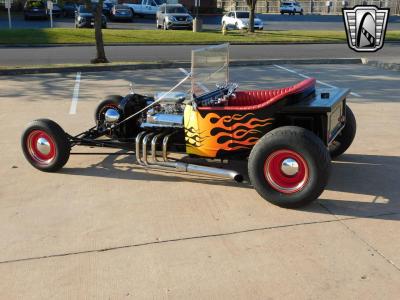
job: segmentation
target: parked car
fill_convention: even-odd
[[[27,20],[34,18],[38,18],[47,19],[49,15],[48,15],[46,2],[39,0],[40,1],[34,0],[29,0],[25,3],[24,8],[24,19]]]
[[[103,4],[103,14],[107,15],[105,16],[110,16],[112,8],[113,8],[115,4],[113,2],[109,1],[104,1]]]
[[[143,167],[143,173],[151,174],[151,169],[158,172],[189,173],[209,176],[208,180],[229,179],[239,182],[243,181],[243,174],[227,168],[222,163],[217,167],[203,164],[210,159],[239,160],[248,165],[247,172],[249,182],[263,199],[281,207],[294,208],[306,205],[317,199],[327,186],[331,168],[331,159],[344,154],[354,141],[357,124],[356,119],[346,100],[351,90],[344,88],[318,88],[316,78],[308,78],[296,84],[275,89],[239,90],[237,82],[229,82],[229,46],[225,44],[192,51],[192,68],[202,65],[201,76],[196,75],[191,78],[192,87],[187,94],[187,86],[182,84],[191,77],[190,73],[167,93],[154,91],[154,97],[136,93],[108,96],[94,110],[95,124],[77,134],[68,134],[53,120],[41,119],[30,122],[22,133],[21,144],[24,156],[33,167],[44,172],[57,172],[68,162],[72,149],[82,147],[119,149],[124,152],[134,150],[136,157],[135,165],[129,168]],[[148,190],[154,188],[149,175]],[[191,156],[191,161],[185,160],[186,156]],[[87,151],[75,150],[74,154]],[[49,109],[39,108],[46,113]],[[87,164],[93,164],[93,158]],[[184,159],[177,159],[177,154]],[[249,188],[247,183],[243,188]]]
[[[131,10],[128,6],[122,5],[114,5],[110,13],[110,20],[114,21],[119,20],[124,21],[128,21],[132,22],[133,20],[133,15]]]
[[[297,13],[301,15],[303,15],[303,9],[300,4],[301,3],[295,2],[282,2],[280,8],[280,12],[283,16],[284,13],[288,13],[290,15],[294,15]]]
[[[193,30],[193,18],[188,11],[183,5],[179,4],[165,4],[160,6],[159,10],[156,17],[156,24],[157,29],[163,28],[165,30],[183,28]]]
[[[71,17],[75,16],[75,12],[78,10],[78,6],[75,3],[71,2],[65,2],[63,8],[63,15],[66,17]]]
[[[52,13],[53,17],[59,18],[60,17],[63,15],[63,12],[61,8],[58,4],[54,3],[53,6]]]
[[[245,11],[232,11],[223,16],[222,21],[222,26],[233,27],[234,27],[241,30],[246,29],[249,27],[250,19],[250,13]],[[264,26],[264,24],[262,20],[256,17],[255,16],[254,24],[254,28],[259,30],[263,30]]]
[[[138,15],[142,17],[147,16],[155,16],[160,6],[166,3],[166,0],[141,0],[141,3],[137,4],[127,3],[123,3],[123,5],[125,5],[129,7],[134,15]]]
[[[75,15],[75,28],[89,28],[94,27],[94,18],[93,11],[87,9],[84,5],[80,5]],[[102,28],[107,28],[107,22],[106,18],[103,13],[102,18]]]

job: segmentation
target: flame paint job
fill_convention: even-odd
[[[204,157],[218,157],[220,152],[229,152],[250,150],[264,134],[268,131],[268,127],[273,123],[273,118],[257,116],[254,112],[245,111],[242,113],[233,112],[209,111],[203,114],[196,110],[191,105],[187,105],[185,109],[184,117],[186,149],[187,153]]]

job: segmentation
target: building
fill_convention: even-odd
[[[396,15],[400,14],[400,0],[332,0],[328,1],[324,0],[298,0],[302,7],[303,7],[304,13],[327,14],[342,14],[342,8],[347,7],[352,7],[356,5],[375,5],[379,7],[387,7],[391,9],[391,15]],[[279,13],[279,9],[281,1],[277,0],[258,0],[256,10],[257,13]],[[246,3],[246,1],[226,0],[217,0],[217,7],[225,11],[234,10],[248,10]],[[328,2],[330,6],[327,6]]]

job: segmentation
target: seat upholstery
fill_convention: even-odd
[[[199,110],[255,110],[272,105],[280,100],[284,99],[290,96],[302,93],[308,90],[314,90],[316,81],[314,78],[309,78],[292,86],[278,89],[266,90],[240,91],[236,92],[236,96],[230,100],[226,106],[216,107],[199,107]]]

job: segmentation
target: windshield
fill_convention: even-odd
[[[174,14],[175,12],[176,14],[183,13],[187,13],[187,12],[186,8],[178,6],[174,6],[170,7],[167,6],[166,11],[168,13]]]
[[[226,84],[229,80],[229,44],[222,44],[224,45],[212,46],[192,51],[192,95],[199,96],[216,89],[216,84],[221,85]]]
[[[27,7],[30,8],[45,8],[45,6],[44,2],[38,1],[29,1],[31,2],[27,2]]]
[[[84,6],[80,6],[79,9],[79,13],[93,13],[89,10]]]
[[[284,2],[282,5],[285,6],[291,6],[293,3]]]
[[[249,13],[247,12],[237,12],[237,18],[242,19],[248,19],[249,17]]]
[[[168,1],[164,0],[152,0],[159,6],[166,3]]]

